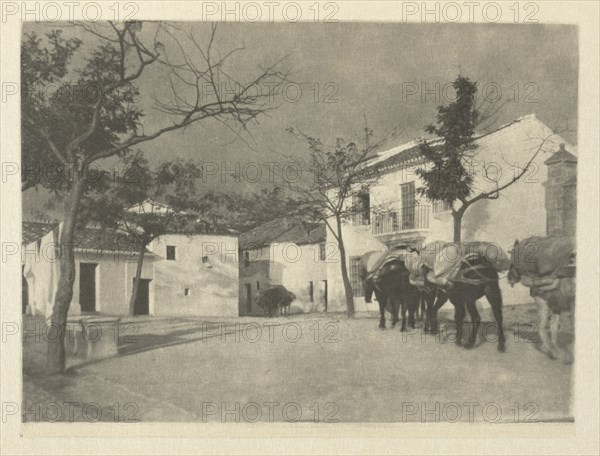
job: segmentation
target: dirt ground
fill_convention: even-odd
[[[351,321],[338,314],[312,314],[271,319],[216,319],[139,317],[133,320],[122,319],[122,326],[134,322],[119,333],[119,357],[70,368],[64,375],[42,376],[46,343],[30,335],[24,342],[23,364],[24,372],[24,421],[220,421],[224,422],[295,421],[479,422],[571,421],[571,366],[550,359],[537,350],[538,341],[535,329],[536,309],[529,305],[504,307],[507,351],[498,354],[490,311],[482,311],[483,322],[477,346],[470,351],[455,345],[450,305],[440,314],[443,330],[436,336],[422,334],[419,328],[402,334],[398,329],[378,330],[376,315],[359,315]],[[572,328],[566,327],[560,343],[569,342]]]

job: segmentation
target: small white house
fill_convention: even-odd
[[[127,315],[133,282],[135,276],[138,250],[127,238],[113,231],[88,228],[76,231],[74,243],[75,277],[73,288],[73,295],[68,314],[97,313],[112,315]],[[23,252],[22,250],[24,311],[47,316],[51,314],[60,272],[59,261],[59,237],[62,224],[27,220],[23,224]],[[152,289],[149,285],[153,276],[153,262],[157,257],[147,250],[141,277],[141,292],[136,303],[136,313],[141,314],[148,314],[153,312],[153,302]]]
[[[146,250],[135,309],[136,315],[155,315],[238,316],[238,267],[237,234],[195,234],[168,234],[155,239]],[[69,315],[99,313],[107,315],[127,315],[137,266],[138,248],[124,236],[115,231],[86,228],[76,232],[74,245],[75,261],[75,278]],[[59,265],[58,248],[61,224],[56,222],[24,220],[22,260],[23,270],[23,312],[47,316],[51,314],[59,276]]]
[[[327,250],[325,224],[307,223],[298,218],[288,217],[271,221],[240,235],[240,248],[241,252],[239,290],[239,315],[261,314],[262,310],[257,307],[256,299],[261,292],[273,285],[282,285],[295,294],[297,299],[292,303],[292,311],[310,312],[315,311],[326,311],[328,307],[327,256],[332,253]]]
[[[161,259],[153,262],[154,268],[153,282],[154,304],[153,315],[234,316],[238,316],[238,236],[228,233],[221,234],[166,234],[155,239],[148,247],[150,251]]]
[[[503,191],[497,199],[480,201],[471,206],[464,215],[462,223],[462,241],[478,240],[494,242],[506,252],[515,240],[535,235],[547,235],[546,193],[545,184],[548,178],[548,170],[545,162],[564,143],[567,150],[576,156],[576,148],[557,135],[533,115],[527,115],[480,137],[476,141],[478,147],[471,159],[470,172],[474,174],[476,192],[493,190],[510,181],[525,166],[541,146],[541,151],[533,161],[532,165],[521,179]],[[418,143],[414,141],[380,151],[367,162],[367,168],[378,176],[375,185],[357,196],[351,205],[364,209],[346,222],[343,229],[350,278],[355,295],[355,310],[376,310],[377,303],[365,304],[363,296],[363,287],[359,275],[359,259],[367,251],[409,244],[419,245],[436,240],[453,241],[453,220],[450,205],[439,202],[431,202],[419,197],[417,189],[423,185],[415,170],[429,165],[419,151]],[[339,310],[345,309],[344,292],[339,263],[327,262],[327,273],[331,306]],[[504,279],[500,283],[505,302],[515,304],[531,301],[526,287],[511,288]],[[328,242],[334,242],[333,236],[328,232]]]

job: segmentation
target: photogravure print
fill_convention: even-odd
[[[2,187],[21,185],[20,239],[2,236],[2,263],[21,265],[21,318],[2,319],[2,344],[18,344],[22,350],[22,399],[2,397],[2,424],[17,422],[26,429],[41,423],[153,424],[170,422],[208,425],[332,424],[465,425],[577,423],[574,405],[577,280],[579,171],[580,29],[574,24],[543,23],[544,4],[536,2],[399,2],[390,21],[346,21],[345,2],[198,2],[188,20],[149,20],[138,2],[2,2],[2,22],[21,21],[19,80],[2,80],[2,103],[20,105],[20,158],[1,157]]]

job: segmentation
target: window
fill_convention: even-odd
[[[319,257],[320,261],[325,261],[326,259],[326,244],[324,243],[320,243],[319,246]]]
[[[251,284],[246,283],[248,284],[244,284],[246,293],[246,312],[251,314],[252,310],[252,299]]]
[[[190,296],[191,292],[190,294],[190,290],[189,288],[185,288],[184,291],[184,296]]]
[[[208,256],[203,256],[202,258],[202,262],[203,264],[207,264],[208,262]]]
[[[415,182],[409,182],[401,185],[402,218],[402,230],[415,229],[415,211],[416,201]]]
[[[243,256],[244,265],[247,267],[250,263],[249,251],[244,251]]]
[[[259,290],[260,290],[260,283],[258,280],[256,283],[256,289]]]
[[[366,225],[370,224],[370,196],[368,192],[362,192],[358,194],[353,196],[352,206],[353,208],[352,220],[352,224],[356,226],[359,225]]]
[[[176,258],[176,247],[174,246],[168,246],[167,244],[166,249],[166,259],[169,260],[175,260]]]
[[[450,211],[452,210],[452,204],[448,202],[444,201],[435,201],[433,204],[433,213],[440,213]]]
[[[309,281],[308,293],[309,295],[309,302],[314,302],[314,288],[313,281]]]
[[[353,291],[355,297],[359,297],[364,296],[363,282],[360,277],[360,264],[361,256],[354,256],[349,258],[350,262],[350,281]]]

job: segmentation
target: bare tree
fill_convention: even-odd
[[[340,264],[348,317],[353,318],[355,311],[353,289],[349,278],[346,249],[343,232],[343,226],[352,216],[361,215],[368,217],[373,207],[365,207],[355,201],[355,197],[365,193],[378,177],[368,169],[368,162],[374,152],[384,143],[401,132],[397,129],[383,140],[376,143],[373,142],[373,131],[369,129],[365,118],[363,142],[359,144],[345,141],[338,137],[334,146],[328,147],[319,139],[310,136],[293,128],[287,129],[291,133],[308,144],[309,154],[306,165],[312,172],[313,178],[301,183],[288,181],[288,188],[299,205],[299,210],[311,219],[324,222],[337,243],[340,256]]]
[[[93,48],[86,50],[81,68],[66,67],[55,79],[80,87],[94,87],[95,96],[90,98],[88,90],[66,98],[58,94],[51,97],[40,95],[28,96],[23,103],[35,104],[35,109],[24,109],[22,121],[23,135],[35,137],[36,143],[44,146],[38,153],[51,156],[69,170],[69,179],[64,183],[65,205],[60,240],[60,275],[50,322],[47,365],[48,373],[62,372],[65,366],[64,330],[72,297],[75,274],[73,250],[74,233],[81,200],[87,186],[86,175],[91,164],[101,159],[128,153],[133,147],[160,137],[169,132],[180,130],[210,120],[220,122],[237,135],[244,132],[263,115],[276,107],[268,103],[287,78],[287,72],[280,70],[283,59],[258,70],[253,77],[242,79],[231,74],[231,66],[242,47],[222,53],[216,47],[217,28],[215,24],[208,25],[208,38],[203,42],[194,29],[184,29],[172,24],[131,22],[109,24],[76,23],[71,25],[87,33]],[[156,71],[157,80],[163,81],[170,93],[168,100],[154,97],[153,108],[163,114],[163,125],[156,127],[145,119],[141,104],[135,102],[135,97],[150,98],[151,94],[142,94],[136,85],[149,71]],[[51,42],[48,46],[35,36],[29,35],[25,40],[23,66],[37,65],[36,72],[45,75],[53,66],[48,56],[57,49]],[[235,90],[222,90],[222,83],[229,83]],[[253,91],[256,86],[269,90]],[[31,147],[29,153],[37,153]],[[214,89],[208,93],[206,87]],[[83,43],[77,39],[77,46]]]

